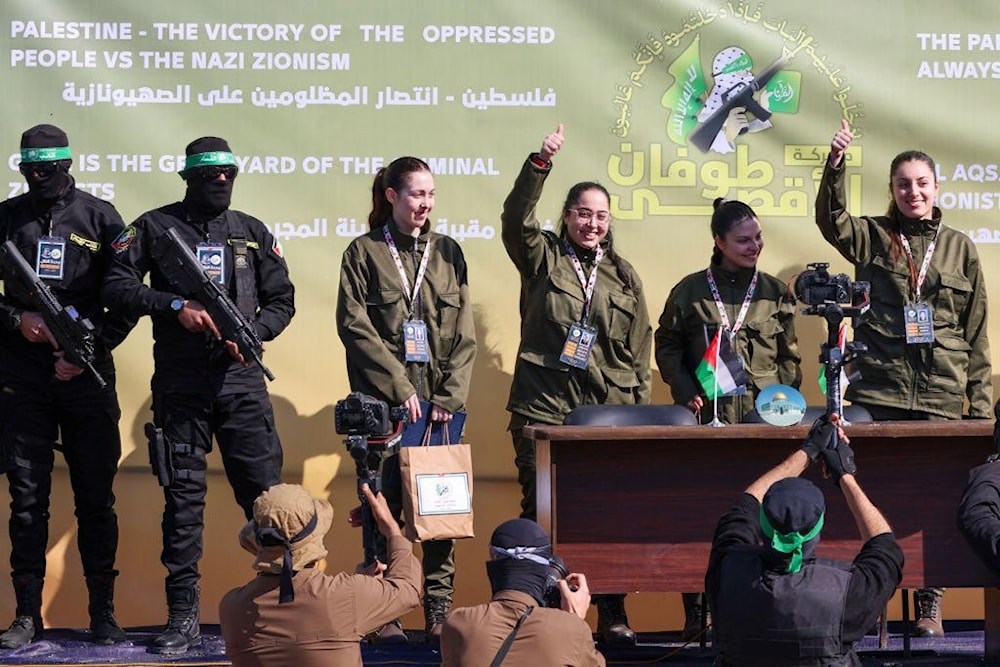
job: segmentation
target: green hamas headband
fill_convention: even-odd
[[[185,162],[185,169],[178,172],[181,178],[185,180],[189,171],[195,168],[207,166],[225,166],[237,164],[233,154],[227,151],[211,151],[187,156]]]
[[[765,538],[771,542],[771,547],[780,553],[791,554],[791,559],[785,572],[794,573],[800,571],[802,564],[802,545],[818,536],[823,528],[825,516],[825,512],[821,514],[813,528],[806,534],[795,532],[784,534],[776,532],[765,513],[762,505],[760,512],[760,523]]]
[[[63,147],[31,148],[24,148],[20,149],[21,161],[26,163],[45,162],[72,159],[72,154],[68,145]]]

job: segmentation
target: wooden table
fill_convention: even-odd
[[[586,573],[591,592],[701,592],[715,523],[748,485],[798,447],[809,428],[746,424],[715,428],[704,426],[529,426],[523,432],[537,443],[537,520],[552,536],[554,549],[573,570]],[[906,557],[901,588],[946,587],[986,587],[987,655],[999,654],[1000,624],[1000,595],[989,588],[1000,586],[1000,579],[981,564],[956,528],[956,514],[969,469],[981,463],[994,451],[992,420],[883,422],[851,425],[847,431],[856,454],[859,483],[892,525]],[[827,514],[818,555],[851,561],[861,547],[858,531],[840,491],[813,466],[805,475],[826,491]]]

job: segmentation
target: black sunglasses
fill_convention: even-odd
[[[51,174],[60,169],[61,165],[58,161],[48,161],[44,162],[24,162],[20,163],[19,168],[20,172],[24,175],[29,175],[33,173],[39,176],[46,176]]]
[[[233,165],[228,165],[224,166],[211,166],[199,167],[194,170],[192,175],[201,180],[208,181],[213,181],[218,179],[221,175],[225,176],[227,180],[232,180],[238,175],[238,167]]]

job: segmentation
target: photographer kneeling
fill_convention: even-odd
[[[706,590],[713,615],[717,666],[861,665],[851,646],[873,623],[902,579],[903,554],[885,518],[864,494],[855,477],[854,454],[841,431],[839,444],[837,415],[817,420],[801,448],[750,485],[716,527],[706,577]],[[814,558],[824,521],[825,503],[822,491],[799,475],[821,457],[827,472],[842,491],[864,541],[860,552],[850,564]]]
[[[493,533],[490,543],[491,560],[485,564],[493,593],[491,602],[477,606],[455,609],[444,623],[441,639],[442,663],[444,667],[498,664],[505,659],[511,664],[566,665],[606,665],[605,659],[595,648],[590,628],[584,620],[591,599],[584,574],[571,573],[560,579],[555,574],[561,567],[561,562],[553,556],[550,539],[539,525],[527,519],[514,519],[501,524]],[[548,608],[545,604],[554,604],[557,599],[560,608]]]
[[[254,566],[259,573],[253,581],[224,595],[220,605],[220,623],[226,651],[234,667],[266,665],[308,667],[355,666],[361,664],[360,642],[362,637],[418,606],[421,569],[408,540],[402,534],[382,494],[374,495],[366,485],[361,488],[381,533],[387,538],[388,565],[376,563],[370,575],[340,573],[330,577],[314,566],[327,555],[323,540],[332,525],[333,508],[326,500],[313,498],[303,486],[279,483],[261,494],[253,504],[253,520],[240,532],[239,544],[256,556]],[[352,512],[351,523],[356,524],[361,518]]]

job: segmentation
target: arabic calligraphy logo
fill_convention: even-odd
[[[705,98],[708,87],[701,63],[701,38],[697,34],[689,46],[667,68],[675,82],[662,94],[661,105],[668,109],[667,135],[670,140],[682,146],[690,142],[704,152],[730,153],[736,151],[736,139],[741,135],[763,131],[772,127],[772,112],[797,113],[801,73],[781,71],[789,60],[787,52],[755,77],[752,58],[742,47],[734,46],[725,47],[717,53],[712,62],[713,88]]]

